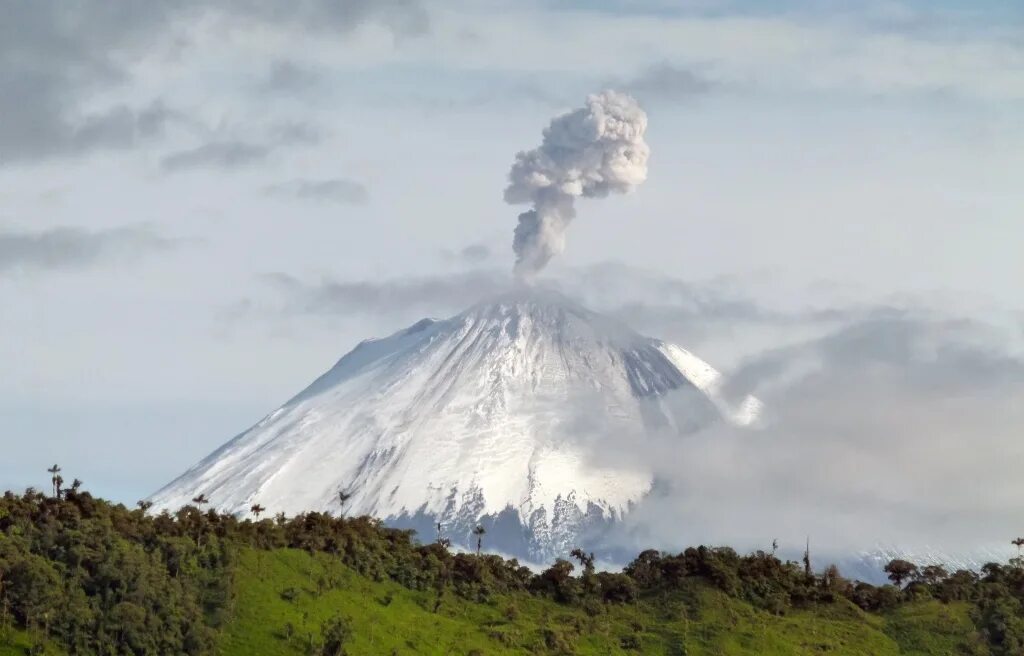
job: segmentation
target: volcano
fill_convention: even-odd
[[[629,440],[647,430],[669,430],[683,435],[722,420],[746,426],[756,422],[761,406],[753,396],[732,402],[722,394],[723,379],[716,370],[683,348],[639,334],[556,293],[529,289],[490,299],[446,320],[425,319],[388,337],[363,341],[298,395],[198,463],[151,497],[155,510],[176,510],[202,492],[219,511],[241,514],[258,502],[272,513],[290,514],[316,510],[377,517],[392,525],[415,528],[432,537],[437,522],[454,544],[469,545],[471,528],[482,523],[488,530],[487,544],[494,550],[540,563],[591,541],[626,514],[657,484],[649,471],[595,457],[603,439]]]

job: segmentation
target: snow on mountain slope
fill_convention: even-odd
[[[681,348],[645,337],[553,293],[528,290],[502,296],[444,321],[424,320],[386,338],[364,341],[301,393],[152,496],[155,510],[178,508],[202,492],[218,510],[244,514],[254,502],[286,515],[309,510],[339,510],[339,491],[351,495],[343,509],[350,514],[368,514],[387,519],[425,517],[443,522],[456,543],[480,518],[513,517],[526,536],[527,556],[542,559],[566,547],[588,523],[616,520],[647,493],[653,484],[651,473],[625,465],[595,464],[588,447],[599,434],[629,436],[643,429],[670,426],[684,433],[722,418],[745,425],[755,420],[761,404],[751,397],[735,406],[719,396],[721,377],[713,368]]]

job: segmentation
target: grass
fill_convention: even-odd
[[[388,581],[372,582],[325,555],[286,550],[270,552],[243,552],[237,572],[231,618],[222,633],[218,652],[225,655],[273,654],[305,654],[308,643],[318,641],[322,622],[336,616],[344,618],[354,630],[347,648],[350,654],[500,655],[505,654],[659,654],[681,656],[790,656],[807,654],[840,656],[933,655],[980,653],[967,650],[977,642],[966,605],[924,601],[907,604],[886,615],[866,614],[845,600],[826,606],[775,617],[698,582],[670,592],[655,594],[630,606],[605,606],[593,614],[526,595],[493,598],[486,603],[471,603],[446,592],[438,612],[434,613],[435,593],[411,591]],[[317,580],[334,579],[334,587],[317,592]]]
[[[887,615],[886,633],[904,647],[904,654],[916,656],[939,654],[988,654],[983,642],[977,634],[970,619],[970,605],[964,602],[943,604],[935,600],[928,600],[901,606]]]

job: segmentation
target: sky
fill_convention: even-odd
[[[126,9],[95,0],[48,2],[0,1],[0,420],[0,488],[45,487],[53,461],[96,493],[129,503],[148,494],[300,390],[360,340],[393,332],[424,316],[448,316],[508,283],[517,213],[501,196],[516,153],[536,147],[549,120],[606,87],[633,95],[648,114],[649,176],[633,194],[579,202],[565,251],[543,272],[543,280],[650,335],[678,341],[766,398],[781,419],[761,442],[810,459],[857,462],[878,499],[897,499],[926,514],[936,539],[952,539],[937,527],[954,525],[991,535],[1024,517],[1009,501],[1024,493],[1013,472],[1024,454],[1019,398],[1024,389],[1024,257],[1024,5],[1013,1],[878,2],[699,0],[526,1],[319,0],[204,3],[155,0]],[[708,493],[730,468],[787,503],[800,495],[785,482],[812,461],[741,458],[724,437],[702,448],[720,466],[664,472]],[[943,485],[964,500],[957,517],[939,517],[919,500]],[[900,459],[885,457],[895,440]]]

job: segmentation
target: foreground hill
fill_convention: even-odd
[[[279,550],[268,554],[246,553],[241,557],[233,612],[218,645],[221,654],[304,654],[311,640],[316,646],[323,623],[341,616],[353,632],[345,646],[351,654],[685,654],[689,656],[776,655],[829,653],[838,656],[986,653],[970,619],[970,605],[961,601],[945,605],[935,600],[915,602],[876,615],[863,612],[846,599],[778,616],[731,597],[698,579],[683,585],[642,594],[636,603],[599,606],[595,612],[522,593],[496,595],[483,604],[450,595],[435,613],[433,592],[411,591],[391,581],[376,582],[360,575],[329,557],[295,550]],[[319,592],[314,583],[324,576],[335,583]]]
[[[349,635],[343,646],[350,654],[685,654],[689,656],[776,655],[829,653],[838,656],[880,656],[903,654],[989,654],[972,624],[969,603],[929,600],[910,603],[880,614],[866,613],[846,600],[780,615],[769,614],[695,579],[675,589],[646,593],[634,604],[603,606],[595,613],[524,593],[497,595],[483,604],[451,595],[434,612],[435,594],[410,590],[392,581],[373,581],[328,556],[289,548],[263,553],[249,549],[241,553],[234,574],[234,593],[228,618],[217,639],[213,653],[242,656],[308,654],[322,651],[325,625],[340,617]],[[0,655],[27,654],[33,642],[28,632],[12,630],[0,644]],[[55,644],[44,653],[68,653]],[[318,590],[321,578],[331,582]]]
[[[410,535],[366,518],[342,519],[316,513],[248,522],[191,507],[154,517],[69,490],[59,499],[33,492],[0,498],[0,654],[323,654],[665,654],[693,656],[820,654],[876,656],[888,654],[1012,656],[1024,653],[1024,568],[1019,560],[1007,565],[987,565],[983,575],[930,568],[915,572],[910,563],[895,563],[891,570],[904,586],[875,586],[844,580],[833,567],[816,574],[762,552],[741,556],[727,548],[693,548],[679,554],[642,553],[622,572],[595,572],[588,554],[574,551],[579,569],[563,559],[539,574],[496,556],[452,553],[444,542],[418,545]]]

